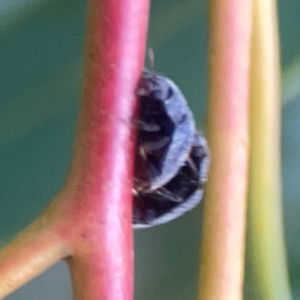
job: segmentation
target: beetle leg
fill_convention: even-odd
[[[189,157],[186,162],[186,163],[191,169],[196,178],[199,176],[198,171],[198,169],[195,163],[191,158],[192,157]]]
[[[157,150],[163,147],[169,143],[170,141],[170,137],[165,136],[156,141],[149,141],[142,143],[141,147],[139,148],[143,148],[143,151],[147,153],[149,153],[153,151]]]
[[[157,132],[161,130],[161,126],[160,126],[156,124],[151,124],[141,120],[135,120],[134,123],[135,124],[137,125],[138,129],[149,132]]]
[[[139,149],[138,147],[140,157],[144,160],[142,161],[146,161],[147,159],[147,154],[145,148],[143,146],[139,146]]]
[[[159,195],[165,197],[167,201],[168,200],[174,202],[178,202],[178,203],[183,201],[184,200],[180,197],[179,197],[166,189],[167,188],[161,187],[160,187],[155,190],[151,191],[151,193]]]

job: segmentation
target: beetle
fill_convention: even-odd
[[[139,117],[136,123],[138,129],[133,196],[133,218],[134,228],[141,228],[150,227],[167,222],[176,218],[195,207],[201,200],[209,166],[209,150],[206,140],[202,134],[197,132],[193,115],[183,95],[175,83],[168,78],[152,71],[144,70],[137,92],[140,103],[140,110]]]
[[[204,185],[207,179],[207,175],[209,167],[209,151],[206,140],[198,131],[194,136],[194,142],[189,154],[189,156],[185,163],[181,166],[174,177],[170,181],[154,190],[147,190],[135,194],[133,200],[134,206],[133,213],[134,217],[133,218],[134,228],[144,228],[151,227],[168,222],[176,218],[193,209],[202,200]]]
[[[179,89],[170,79],[152,71],[144,70],[137,92],[140,102],[140,113],[139,118],[136,123],[138,128],[138,136],[136,157],[135,188],[138,191],[147,189],[154,190],[167,182],[175,175],[179,168],[186,160],[193,143],[194,134],[196,130],[194,118],[183,95]]]

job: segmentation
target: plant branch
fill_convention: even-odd
[[[70,250],[66,241],[55,228],[50,225],[48,219],[45,217],[39,219],[35,222],[23,232],[11,243],[4,249],[0,253],[0,299],[6,296],[10,293],[54,264],[64,258],[69,254]]]
[[[209,19],[210,29],[209,38],[209,77],[210,81],[209,92],[208,123],[208,140],[212,154],[212,159],[204,206],[203,234],[202,239],[200,278],[198,299],[213,300],[229,299],[234,300],[242,299],[243,289],[244,255],[247,188],[248,158],[248,113],[250,47],[251,25],[251,1],[227,0],[221,1],[211,0]]]
[[[70,204],[75,227],[79,229],[74,231],[73,248],[73,254],[69,261],[74,289],[75,299],[104,299],[116,300],[121,299],[128,300],[133,298],[133,259],[132,226],[132,186],[135,139],[133,132],[133,119],[136,115],[136,99],[135,92],[143,68],[147,29],[149,4],[148,0],[92,0],[90,3],[86,55],[85,86],[77,139],[75,145],[75,154],[68,182],[67,189],[75,192],[74,202]]]
[[[249,219],[251,243],[250,249],[255,278],[261,299],[292,299],[287,271],[283,231],[282,209],[281,170],[281,153],[280,148],[281,124],[280,119],[281,107],[279,49],[276,1],[272,0],[259,1],[254,0],[253,11],[252,59],[251,72],[251,149],[250,172],[250,202]]]
[[[38,219],[14,241],[0,252],[0,275],[3,279],[2,294],[0,285],[0,296],[8,294],[62,258],[66,258],[71,270],[75,299],[104,300],[131,300],[133,296],[132,190],[135,138],[135,132],[132,120],[136,117],[137,109],[136,89],[143,70],[149,11],[149,0],[90,0],[87,40],[84,91],[71,169],[65,186],[42,216]]]

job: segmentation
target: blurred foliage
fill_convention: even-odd
[[[70,160],[80,98],[87,0],[0,0],[0,92],[0,169],[1,173],[0,192],[0,244],[5,244],[21,229],[37,216],[63,184]],[[171,77],[183,90],[199,122],[199,127],[203,127],[206,109],[207,81],[207,4],[198,0],[162,0],[152,2],[152,12],[148,45],[155,50],[155,69]],[[178,220],[158,228],[137,232],[135,236],[136,250],[136,299],[151,299],[178,300],[195,299],[196,293],[201,211],[201,206]],[[282,130],[285,227],[291,280],[295,300],[300,298],[300,241],[298,237],[300,230],[300,187],[299,183],[300,173],[300,88],[299,79],[300,74],[300,51],[299,26],[300,1],[294,0],[280,0],[279,5],[280,29],[282,47],[283,85],[283,125]],[[66,266],[61,263],[10,296],[9,300],[28,299],[72,299],[70,280]],[[246,268],[246,299],[256,299],[250,274],[250,266]]]

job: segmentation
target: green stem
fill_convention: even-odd
[[[281,129],[280,118],[281,108],[279,54],[278,32],[276,10],[276,4],[274,0],[253,0],[253,7],[252,63],[251,74],[251,139],[250,174],[250,218],[251,260],[261,299],[268,300],[292,299],[288,280],[283,230],[282,211],[281,169],[280,134]]]

